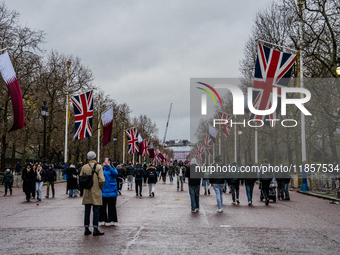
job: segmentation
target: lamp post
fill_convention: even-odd
[[[68,76],[66,85],[67,89],[66,100],[66,110],[65,127],[65,141],[64,158],[64,162],[66,166],[67,164],[67,152],[68,142],[68,129],[69,115],[68,117],[69,111],[68,109],[69,105],[69,97],[68,86],[70,71],[71,61],[69,60],[68,59],[66,64],[67,66],[67,70]]]
[[[114,162],[116,162],[117,164],[116,157],[116,151],[117,137],[115,132],[113,137],[114,145]]]
[[[339,77],[340,75],[340,57],[338,57],[337,61],[337,65],[336,72]]]
[[[46,100],[43,100],[43,104],[41,114],[43,116],[44,120],[44,137],[43,142],[44,146],[43,157],[43,167],[46,171],[47,167],[46,150],[46,119],[49,113],[48,112],[48,107],[46,105]]]
[[[238,141],[239,139],[238,150],[238,157],[237,161],[239,161],[236,163],[241,164],[240,148],[240,139],[242,132],[243,131],[238,131],[239,138]]]

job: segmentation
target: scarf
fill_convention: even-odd
[[[41,175],[40,174],[42,170],[42,168],[40,168],[36,170],[37,174],[37,178],[40,182],[41,180]]]

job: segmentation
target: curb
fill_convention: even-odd
[[[312,196],[324,199],[334,201],[336,201],[340,202],[340,199],[331,197],[329,196],[324,195],[316,194],[312,192],[308,192],[297,190],[296,192],[306,195]]]

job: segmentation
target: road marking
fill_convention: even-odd
[[[136,242],[140,235],[142,230],[144,229],[144,226],[141,226],[137,232],[132,240],[128,242],[126,248],[122,254],[128,254],[128,253],[130,246],[131,246]]]
[[[220,225],[221,228],[229,228],[231,226],[229,225]]]

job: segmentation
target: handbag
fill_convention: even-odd
[[[93,168],[92,169],[92,173],[91,175],[83,174],[79,176],[79,186],[84,189],[91,189],[93,185],[93,177],[94,171],[97,175],[99,174],[95,171],[97,163],[95,163]]]

